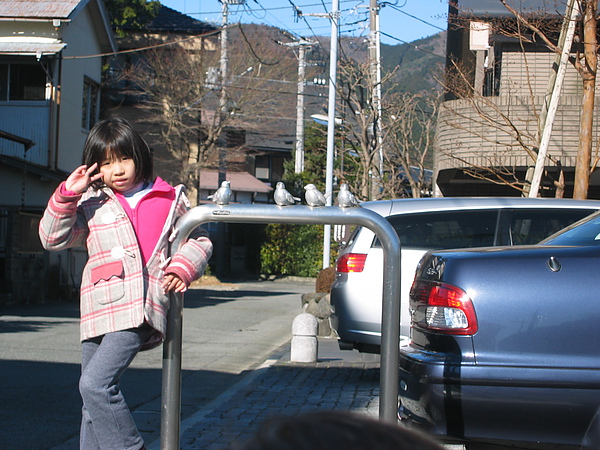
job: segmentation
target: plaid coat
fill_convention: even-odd
[[[109,187],[98,189],[90,188],[82,195],[62,195],[61,190],[62,184],[53,194],[40,222],[39,231],[41,242],[46,250],[61,250],[82,245],[87,248],[88,260],[83,271],[80,297],[81,307],[81,341],[111,332],[138,327],[146,322],[158,332],[144,348],[149,348],[161,342],[166,330],[166,317],[169,306],[169,296],[162,291],[161,284],[165,273],[175,273],[188,283],[202,275],[212,252],[212,244],[203,229],[197,228],[198,235],[194,234],[171,259],[167,257],[169,239],[175,229],[174,224],[190,207],[182,185],[175,188],[175,198],[156,247],[144,267],[137,238],[124,209]]]

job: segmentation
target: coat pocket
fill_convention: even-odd
[[[108,263],[92,268],[91,273],[91,280],[94,287],[93,297],[95,301],[101,304],[105,304],[112,303],[124,297],[124,275],[123,262],[119,260]]]

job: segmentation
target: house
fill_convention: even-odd
[[[187,135],[180,139],[188,145],[190,141],[206,139],[199,124],[211,126],[219,122],[218,114],[221,91],[218,66],[221,53],[220,29],[212,25],[195,19],[161,4],[156,16],[142,30],[126,29],[128,35],[117,39],[121,53],[110,62],[108,93],[110,113],[128,118],[145,135],[155,153],[157,175],[174,184],[186,181],[182,177],[182,157],[179,161],[167,149],[164,143],[165,139],[155,113],[145,106],[147,87],[136,86],[136,75],[128,75],[132,68],[143,67],[143,60],[149,55],[155,61],[158,55],[166,57],[168,53],[180,55],[172,58],[172,64],[179,64],[181,72],[190,73],[187,83],[190,92],[197,91],[199,98],[191,101],[183,95],[176,100],[189,102],[183,109],[182,113],[191,112],[197,114],[188,125]],[[230,117],[221,134],[220,145],[226,149],[225,171],[235,173],[244,172],[272,186],[283,177],[283,161],[290,159],[294,141],[292,135],[295,128],[295,121],[286,120],[273,127],[257,127],[257,116],[246,119],[238,115],[233,94],[228,107]],[[230,32],[230,55],[231,65],[238,61],[242,43],[235,41],[237,31],[233,28]],[[206,198],[206,193],[197,194],[197,186],[189,185],[188,189],[193,205]],[[204,165],[208,169],[217,171],[219,164],[217,154],[209,155]],[[288,108],[291,102],[281,102],[277,107],[277,112],[281,109]],[[162,53],[150,53],[155,48],[168,50]],[[244,72],[251,73],[253,68],[244,66]],[[234,80],[240,80],[243,76],[234,75]],[[238,93],[240,88],[236,85],[234,93]],[[178,130],[180,137],[185,132]],[[254,197],[247,197],[253,203]],[[185,57],[192,62],[183,61]],[[284,139],[282,133],[288,135]]]
[[[180,13],[163,5],[159,8],[156,16],[141,30],[128,30],[127,36],[118,39],[120,54],[110,62],[108,93],[110,114],[123,116],[132,122],[148,141],[155,154],[155,173],[172,184],[186,183],[191,204],[196,205],[210,201],[206,198],[217,190],[222,174],[231,182],[234,203],[266,203],[272,201],[273,186],[283,177],[285,160],[291,159],[294,142],[295,119],[288,119],[295,115],[297,76],[297,60],[287,53],[294,79],[284,98],[269,97],[271,110],[264,111],[264,104],[255,99],[250,115],[242,116],[235,102],[241,92],[260,92],[255,97],[267,97],[261,93],[274,85],[281,91],[282,80],[257,81],[249,76],[253,69],[246,64],[237,73],[233,67],[247,60],[246,43],[236,30],[230,30],[230,72],[242,74],[232,76],[227,121],[218,139],[218,149],[198,164],[200,148],[207,137],[220,124],[219,112],[222,86],[219,77],[219,59],[221,55],[220,29]],[[260,248],[264,225],[238,224],[209,224],[204,225],[215,243],[215,254],[211,263],[218,275],[258,273]],[[156,84],[166,86],[166,95],[152,104],[161,104],[161,109],[148,108],[148,98],[153,96]],[[167,79],[147,86],[145,77],[139,78],[140,71],[149,66],[149,74],[158,73]],[[177,116],[165,126],[164,103],[169,111],[177,110]],[[178,83],[185,84],[184,94],[168,87]],[[196,173],[184,174],[186,167],[195,166]],[[279,46],[268,39],[262,38],[268,45]],[[261,78],[269,78],[262,67]],[[182,82],[181,73],[189,74]],[[285,54],[287,48],[276,49]],[[258,37],[247,31],[253,40]],[[165,136],[164,130],[169,129],[171,133]],[[274,119],[265,116],[285,116]],[[259,37],[264,30],[258,28]]]
[[[81,262],[85,257],[82,251],[76,250],[52,254],[42,251],[37,232],[37,224],[52,192],[67,175],[80,164],[83,145],[88,132],[100,115],[101,75],[105,55],[114,53],[117,47],[102,0],[37,0],[21,1],[5,0],[0,3],[0,141],[0,190],[4,193],[0,198],[0,303],[41,301],[45,295],[62,296],[70,294],[79,277]]]
[[[269,203],[269,195],[273,189],[269,186],[247,172],[226,172],[225,179],[230,182],[230,187],[232,191],[231,203],[244,203],[248,204],[257,203]],[[200,202],[203,203],[210,201],[209,197],[218,189],[219,185],[218,181],[220,173],[216,170],[201,170],[199,182],[200,194]]]
[[[462,95],[450,91],[442,105],[438,119],[435,169],[438,194],[446,196],[521,195],[520,191],[509,186],[510,182],[528,189],[526,180],[535,164],[539,132],[539,117],[548,87],[548,82],[556,56],[539,39],[534,43],[525,43],[506,32],[515,23],[514,18],[502,4],[495,0],[454,0],[450,2],[447,47],[447,73],[457,74],[457,66],[470,88],[470,93]],[[568,64],[548,151],[546,170],[540,192],[542,196],[554,196],[556,191],[554,182],[559,180],[561,168],[565,179],[565,197],[572,196],[575,163],[579,140],[579,120],[581,113],[582,81],[574,66]],[[526,2],[514,2],[523,14],[542,13],[546,23],[554,22],[554,32],[548,34],[555,40],[558,36],[566,3],[550,0],[530,0]],[[596,171],[591,177],[588,198],[600,198],[600,174]],[[596,101],[596,130],[600,108]],[[501,176],[505,181],[498,183]]]

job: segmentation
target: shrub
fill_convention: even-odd
[[[270,224],[266,226],[266,239],[261,248],[261,272],[267,274],[300,276],[301,277],[316,277],[322,268],[323,248],[323,225],[316,225]],[[335,258],[332,254],[332,263]]]

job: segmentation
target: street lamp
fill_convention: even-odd
[[[311,117],[316,123],[327,126],[329,122],[329,118],[327,115],[321,114],[312,114]],[[343,122],[341,118],[337,117],[334,120],[335,125],[342,125]]]

